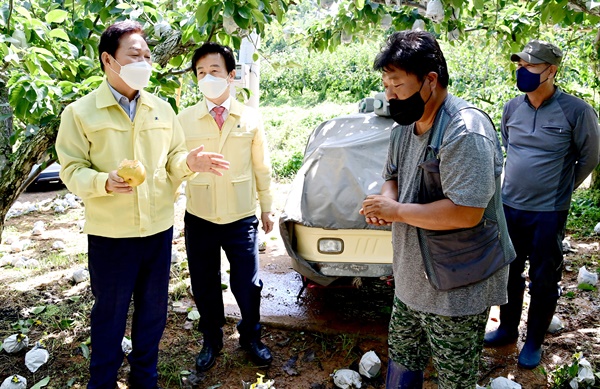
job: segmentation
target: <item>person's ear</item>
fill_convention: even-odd
[[[104,68],[110,67],[110,63],[115,59],[106,51],[102,53],[101,58],[104,65]]]
[[[427,81],[428,80],[431,87],[431,91],[433,91],[437,85],[438,79],[438,74],[435,72],[429,72],[426,77]]]

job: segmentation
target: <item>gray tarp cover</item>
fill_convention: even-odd
[[[335,278],[321,275],[293,250],[290,235],[293,227],[291,222],[299,223],[306,226],[333,229],[389,229],[389,227],[373,227],[368,225],[359,213],[364,198],[370,194],[379,194],[383,181],[381,175],[387,155],[391,128],[395,122],[388,117],[381,117],[371,113],[361,113],[331,119],[319,125],[313,132],[308,140],[303,163],[292,184],[280,221],[281,234],[288,252],[292,259],[294,269],[306,277],[322,285],[329,285]]]

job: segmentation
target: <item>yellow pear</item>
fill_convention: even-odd
[[[124,159],[119,165],[117,170],[117,174],[121,177],[132,187],[138,186],[144,182],[146,177],[146,172],[144,167],[140,161],[136,160],[132,160]]]

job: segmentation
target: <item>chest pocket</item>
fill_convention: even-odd
[[[217,152],[219,139],[219,135],[215,134],[191,134],[187,133],[186,136],[186,146],[189,151],[202,145],[204,145],[204,152]]]
[[[116,168],[120,160],[125,158],[123,150],[127,148],[122,145],[131,145],[131,128],[124,127],[120,127],[109,121],[103,123],[94,120],[94,123],[84,123],[85,133],[89,143],[89,156],[92,163],[99,171],[109,171]]]
[[[539,147],[543,150],[556,152],[567,151],[571,144],[571,132],[570,128],[566,128],[558,125],[542,125],[539,130],[540,134],[538,134],[539,143]]]
[[[248,166],[251,162],[251,154],[252,144],[254,137],[254,133],[249,131],[239,132],[232,132],[228,135],[227,144],[227,154],[231,156],[232,160],[239,161],[239,166]],[[237,167],[233,166],[231,167],[234,169]]]

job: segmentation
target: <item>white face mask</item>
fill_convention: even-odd
[[[215,77],[207,73],[202,79],[198,81],[198,85],[200,90],[206,98],[211,99],[215,99],[221,96],[226,91],[229,86],[227,79],[223,78]]]
[[[136,62],[130,63],[126,65],[121,65],[115,58],[115,62],[121,66],[120,72],[118,73],[111,68],[111,70],[120,76],[121,79],[131,88],[135,90],[141,90],[147,87],[153,70],[152,66],[145,61]]]

